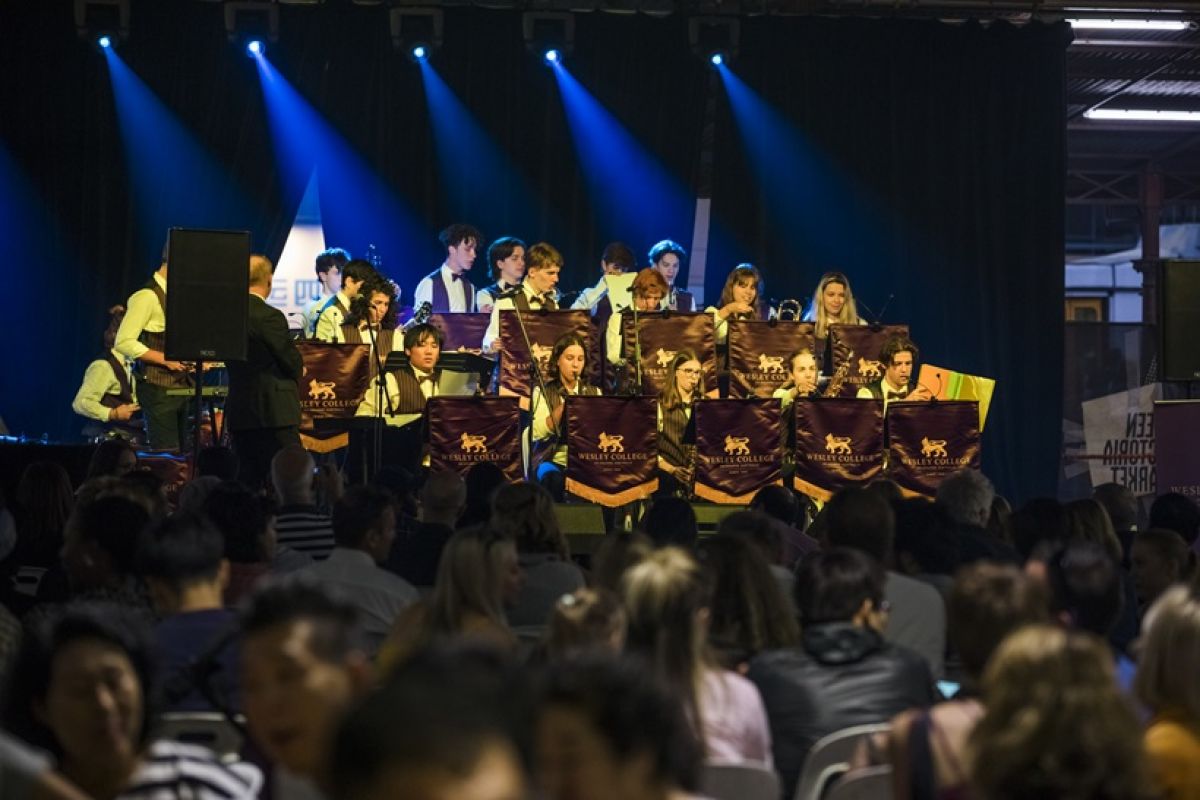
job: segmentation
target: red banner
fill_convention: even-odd
[[[638,323],[642,360],[642,389],[645,394],[658,394],[665,383],[669,363],[679,350],[690,350],[698,356],[705,373],[704,394],[717,390],[717,376],[713,319],[711,313],[654,312],[638,314]],[[634,360],[635,342],[632,313],[623,313],[623,357],[632,364]]]
[[[430,464],[432,470],[452,470],[464,475],[475,463],[492,462],[501,468],[511,482],[523,479],[523,470],[518,399],[514,397],[493,397],[431,397],[427,404]]]
[[[830,326],[832,354],[832,368],[835,372],[849,359],[850,365],[840,396],[845,397],[854,397],[859,389],[883,377],[884,368],[878,359],[883,343],[892,335],[900,334],[905,336],[909,335],[909,326],[905,324],[870,326],[834,324]]]
[[[311,419],[353,417],[369,381],[369,344],[340,344],[310,341],[302,341],[295,344],[305,362],[302,377],[297,384],[302,414],[301,428],[311,428]]]
[[[464,350],[480,353],[483,339],[490,321],[490,313],[439,313],[431,314],[430,323],[439,328],[444,336],[442,350]]]
[[[607,507],[615,507],[649,496],[657,489],[657,399],[652,397],[567,396],[564,414],[568,445],[566,489],[575,495]]]
[[[793,402],[796,439],[793,485],[796,489],[822,502],[830,499],[836,491],[847,485],[869,481],[883,471],[884,444],[882,405],[873,401],[841,398],[823,399],[798,398]]]
[[[789,380],[790,364],[786,362],[789,355],[805,346],[811,350],[814,346],[813,323],[793,321],[730,320],[728,324],[729,370],[730,375],[729,388],[730,396],[734,398],[760,397],[769,398]]]
[[[981,457],[978,403],[974,401],[938,401],[934,402],[893,402],[888,405],[887,415],[889,475],[907,495],[934,496],[941,481],[948,475],[962,469],[979,469]]]
[[[759,490],[767,485],[781,484],[782,427],[782,413],[779,401],[771,398],[703,400],[696,404],[696,464],[694,492],[697,497],[714,503],[740,505],[748,504]]]
[[[545,376],[552,350],[557,339],[565,333],[576,332],[589,343],[590,383],[598,383],[599,369],[597,338],[587,310],[555,311],[521,311],[530,344]],[[530,363],[529,350],[514,310],[501,310],[499,314],[499,330],[497,349],[500,360],[500,372],[499,385],[501,394],[530,397]]]

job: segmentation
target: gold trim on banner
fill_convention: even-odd
[[[822,503],[828,502],[833,496],[832,492],[815,485],[799,478],[793,477],[793,488],[808,496]]]
[[[936,495],[919,492],[909,489],[899,484],[897,484],[903,498],[906,499],[913,499],[917,498],[926,499],[934,499]]]
[[[340,433],[328,438],[318,438],[300,432],[300,443],[307,451],[324,454],[329,453],[349,446],[349,436],[347,432]]]
[[[756,495],[758,490],[740,495],[733,495],[702,483],[697,482],[694,486],[694,494],[698,497],[716,504],[737,505],[748,505]],[[780,479],[764,485],[783,485],[783,481]]]
[[[565,481],[565,487],[567,491],[584,499],[608,507],[617,507],[649,496],[658,489],[659,479],[655,478],[646,483],[615,493],[605,492],[586,485],[568,476]]]

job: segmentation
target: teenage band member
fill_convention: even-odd
[[[918,348],[910,338],[900,335],[894,335],[886,339],[880,350],[879,361],[884,367],[884,374],[880,379],[859,389],[856,396],[861,399],[874,399],[883,401],[885,413],[889,403],[893,401],[917,401],[930,400],[932,396],[928,388],[920,385],[910,389],[910,381],[915,361],[919,354]]]
[[[136,392],[146,421],[147,443],[153,449],[178,450],[185,439],[187,408],[191,397],[187,395],[169,396],[166,390],[192,387],[189,368],[183,363],[166,359],[164,353],[166,337],[166,295],[168,266],[164,247],[164,257],[159,268],[145,286],[132,294],[126,304],[127,311],[117,331],[114,349],[122,357],[137,362]]]
[[[322,290],[319,297],[307,306],[302,313],[303,323],[301,334],[304,338],[311,338],[315,336],[317,320],[321,310],[342,288],[342,270],[351,260],[349,253],[341,248],[330,248],[320,253],[315,260],[315,271]]]
[[[606,245],[600,259],[600,279],[595,285],[584,290],[572,305],[572,309],[590,310],[597,326],[604,326],[614,310],[613,300],[608,294],[608,287],[606,281],[607,277],[620,275],[634,268],[635,258],[633,251],[622,242],[613,242]],[[619,298],[615,307],[620,308],[628,305],[628,300]]]
[[[125,312],[124,306],[115,306],[109,310],[110,322],[103,336],[103,351],[87,368],[81,385],[71,406],[77,414],[101,424],[89,424],[84,430],[84,435],[91,438],[109,433],[125,438],[138,439],[142,436],[141,421],[133,418],[139,411],[132,372],[126,359],[113,349],[117,330]]]
[[[473,226],[465,224],[453,224],[441,232],[439,239],[446,249],[446,257],[442,265],[420,281],[414,293],[414,308],[418,308],[424,303],[429,302],[434,313],[465,313],[475,311],[476,289],[466,276],[476,257],[477,248],[482,245],[482,234]]]
[[[667,487],[660,484],[660,493],[673,493],[689,481],[688,471],[689,465],[688,447],[684,441],[687,428],[692,418],[694,404],[700,394],[699,388],[704,369],[694,352],[682,350],[671,359],[664,384],[660,394],[657,409],[658,444],[658,468],[665,475]]]
[[[599,389],[586,383],[587,365],[587,343],[579,334],[571,332],[558,338],[550,355],[545,396],[538,385],[534,387],[531,400],[532,436],[534,453],[530,462],[537,463],[536,477],[560,502],[564,494],[564,472],[567,462],[567,445],[563,420],[564,400],[565,395],[579,395],[592,396],[601,394]]]
[[[358,295],[352,302],[350,312],[345,321],[338,329],[335,341],[348,344],[366,344],[370,346],[370,374],[373,380],[380,366],[378,362],[386,359],[388,354],[401,349],[402,339],[397,333],[397,306],[396,289],[392,281],[377,275],[363,284]]]
[[[437,366],[443,343],[443,335],[440,329],[430,323],[416,324],[403,333],[403,348],[409,359],[409,366],[385,372],[385,388],[393,415],[409,415],[422,413],[429,398],[439,396],[441,373]],[[356,412],[356,416],[384,416],[387,423],[393,425],[403,424],[409,420],[387,415],[386,402],[383,410],[376,407],[378,396],[376,385],[373,381],[369,386]]]
[[[789,355],[788,360],[790,375],[790,380],[781,387],[773,391],[773,397],[781,400],[782,409],[787,409],[797,397],[813,397],[817,391],[818,368],[816,358],[812,350],[806,346]]]
[[[499,238],[488,247],[487,260],[494,283],[478,291],[476,295],[476,304],[478,312],[490,312],[498,297],[517,288],[525,275],[526,267],[526,247],[522,240],[512,237]]]
[[[362,259],[356,259],[348,262],[341,270],[341,289],[329,299],[317,312],[313,336],[316,340],[329,342],[340,341],[338,332],[350,312],[352,302],[358,297],[363,283],[380,276],[370,263]]]
[[[652,268],[645,268],[640,271],[634,280],[631,288],[633,303],[639,313],[648,313],[657,312],[668,291],[668,284],[659,271]],[[614,314],[609,320],[606,331],[606,356],[610,363],[618,364],[626,357],[623,348],[623,317],[633,313],[628,308]],[[631,352],[629,359],[634,358]]]
[[[518,309],[524,312],[535,310],[558,310],[556,289],[563,263],[563,258],[557,249],[548,243],[540,242],[530,247],[526,256],[527,266],[526,276],[519,289],[508,296],[498,298],[492,308],[490,321],[480,348],[486,353],[495,353],[496,341],[499,335],[499,311]]]
[[[709,306],[704,310],[713,315],[715,339],[717,343],[726,343],[728,335],[728,320],[733,319],[764,319],[767,315],[762,312],[762,277],[753,264],[743,263],[735,267],[728,275],[717,306]]]
[[[681,245],[671,240],[662,240],[653,246],[648,253],[651,267],[660,273],[669,287],[669,293],[665,299],[667,309],[688,312],[697,311],[695,300],[692,293],[675,288],[676,279],[686,252]]]
[[[251,255],[249,262],[249,292],[246,360],[228,362],[229,392],[225,408],[227,425],[240,463],[239,481],[254,489],[262,487],[267,478],[274,455],[284,447],[299,443],[300,409],[297,388],[303,369],[303,361],[291,337],[284,313],[265,302],[270,293],[274,267],[263,255]]]
[[[858,316],[853,293],[847,277],[842,272],[826,272],[821,278],[816,288],[810,307],[804,316],[804,321],[815,322],[815,333],[818,340],[823,340],[828,334],[830,324],[847,324],[860,325],[865,323]]]

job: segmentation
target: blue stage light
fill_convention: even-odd
[[[256,57],[262,55],[265,51],[265,46],[261,40],[254,39],[247,43],[246,48],[248,55]]]
[[[412,57],[417,60],[424,60],[428,54],[426,47],[422,45],[417,45],[412,48],[411,53]]]
[[[106,35],[101,35],[97,40],[98,46],[103,49],[108,49],[112,47],[112,40],[110,36]]]
[[[724,61],[724,57],[722,53],[717,52],[710,55],[710,61],[713,66],[719,66],[723,65]]]
[[[561,60],[561,52],[557,49],[552,48],[545,51],[544,56],[544,60],[547,64],[552,65],[558,64]]]

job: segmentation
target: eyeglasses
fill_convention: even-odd
[[[692,376],[698,376],[702,373],[702,369],[696,368],[683,368],[678,370],[680,374]]]

